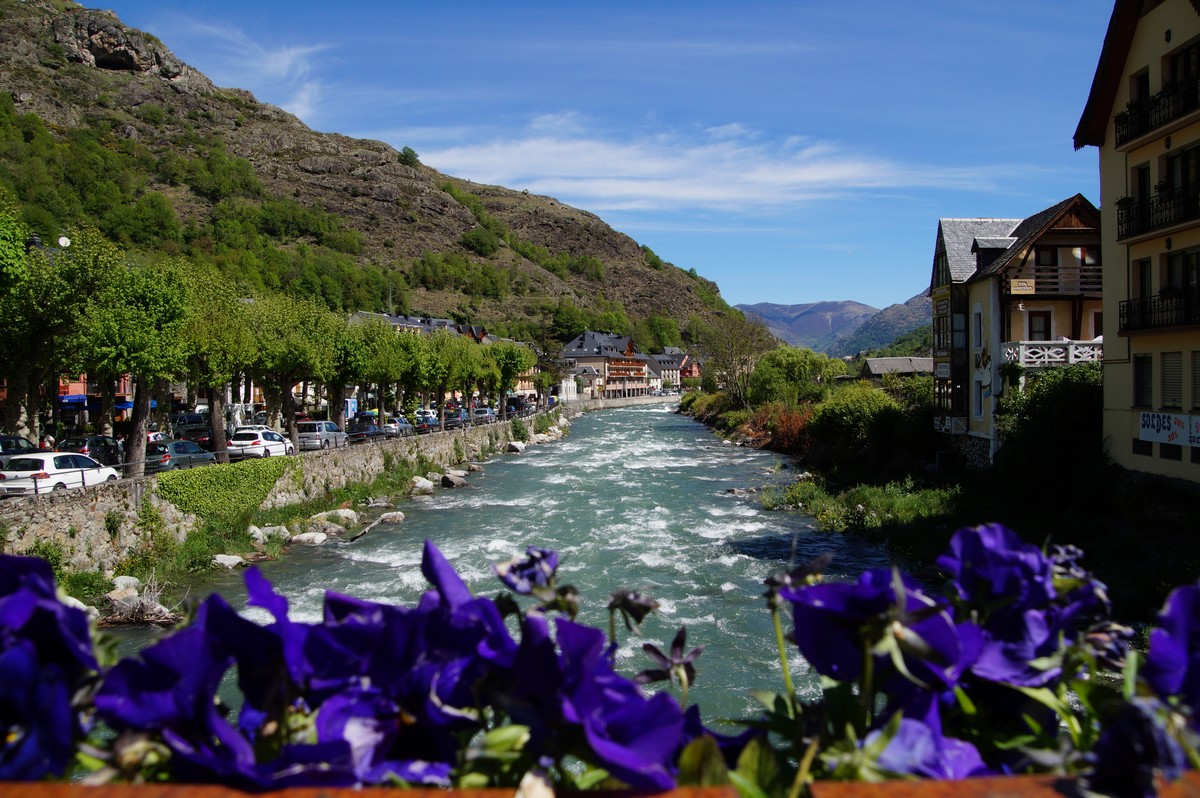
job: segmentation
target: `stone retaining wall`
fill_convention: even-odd
[[[58,545],[65,552],[68,566],[79,571],[110,570],[121,560],[140,548],[142,539],[152,525],[157,526],[159,518],[147,519],[141,508],[146,499],[159,517],[163,528],[180,540],[196,527],[197,520],[156,495],[156,476],[126,480],[90,488],[57,492],[38,497],[14,497],[0,501],[0,552],[25,553],[38,543]],[[294,468],[290,467],[264,500],[263,509],[294,504],[324,496],[328,491],[354,484],[372,483],[385,470],[385,458],[403,458],[414,464],[422,456],[435,467],[444,467],[463,461],[476,461],[505,451],[511,437],[511,424],[504,423],[308,453],[294,459]],[[662,404],[662,397],[587,400],[562,404],[559,409],[570,419],[585,412],[631,405]],[[532,434],[533,419],[525,420]]]

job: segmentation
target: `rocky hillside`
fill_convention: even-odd
[[[164,178],[163,159],[200,159],[219,141],[231,157],[248,161],[262,189],[261,198],[286,200],[331,214],[354,236],[354,246],[341,249],[363,266],[403,276],[401,306],[388,308],[377,296],[366,308],[456,317],[476,323],[549,327],[554,308],[564,300],[596,318],[643,320],[655,315],[675,320],[682,328],[690,317],[710,317],[725,307],[715,284],[662,260],[594,215],[543,196],[462,181],[421,165],[415,153],[403,153],[384,143],[316,132],[285,111],[259,102],[246,90],[215,87],[203,74],[179,60],[156,37],[125,26],[111,12],[86,9],[64,0],[0,0],[0,89],[13,95],[16,113],[39,116],[54,135],[66,140],[74,130],[102,131],[106,148],[133,153],[148,165],[139,193],[160,193],[168,199],[183,231],[184,255],[198,251],[200,237],[185,234],[212,224],[215,201],[189,184]],[[414,276],[414,262],[430,253],[455,257],[456,268],[499,278],[505,289],[466,294],[462,286]],[[282,243],[283,248],[313,247],[323,242],[302,237]],[[497,235],[494,240],[463,238],[482,227]]]
[[[853,301],[827,301],[815,303],[796,305],[782,305],[769,303],[741,304],[736,306],[746,313],[762,319],[777,338],[793,346],[804,347],[828,354],[837,341],[851,334],[879,311],[875,308]]]
[[[867,350],[886,346],[904,334],[932,322],[932,311],[931,300],[927,293],[922,293],[905,302],[891,305],[872,316],[850,334],[840,339],[831,347],[829,354],[836,356],[854,355]]]

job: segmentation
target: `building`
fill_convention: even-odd
[[[1104,436],[1110,457],[1122,467],[1200,482],[1200,7],[1189,0],[1116,0],[1090,91],[1073,140],[1077,149],[1091,145],[1099,150],[1099,176],[1104,209],[1101,234],[1105,292]]]
[[[895,374],[903,377],[926,376],[933,376],[933,357],[907,357],[899,356],[897,357],[886,357],[866,358],[861,369],[858,379],[868,379],[876,382],[881,381],[884,374]]]
[[[933,424],[968,461],[979,466],[991,462],[1000,444],[993,421],[996,403],[1010,378],[1036,370],[1102,359],[1102,289],[1100,258],[1100,212],[1084,196],[1076,195],[1025,219],[949,218],[939,220],[931,280],[934,343],[933,364],[937,413]]]
[[[560,353],[560,358],[569,370],[585,366],[593,366],[600,376],[595,386],[597,395],[604,398],[612,398],[647,395],[650,389],[647,356],[638,351],[631,337],[592,331],[585,331],[566,345]]]

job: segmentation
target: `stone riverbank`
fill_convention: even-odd
[[[161,518],[161,528],[181,540],[199,525],[197,520],[157,494],[157,475],[34,497],[13,497],[0,501],[0,538],[3,553],[24,553],[40,543],[58,546],[64,553],[64,562],[72,571],[108,571],[144,545],[146,506]],[[415,465],[420,458],[441,469],[506,451],[512,438],[512,425],[507,422],[336,449],[307,452],[295,458],[262,503],[261,509],[289,506],[319,498],[333,490],[357,484],[369,484],[399,458]],[[561,404],[555,409],[569,419],[591,411],[636,405],[665,403],[662,397],[632,397],[620,399],[586,400]],[[532,434],[534,418],[524,420]],[[228,468],[237,466],[218,465],[205,468]]]

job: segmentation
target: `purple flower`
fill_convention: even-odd
[[[1200,711],[1200,583],[1179,588],[1172,591],[1158,617],[1158,626],[1151,631],[1147,659],[1143,672],[1158,695],[1165,700],[1176,695],[1193,710]]]
[[[647,595],[626,589],[621,589],[612,593],[608,608],[610,615],[615,612],[619,612],[628,631],[632,632],[640,630],[641,623],[648,614],[659,607],[659,603]]]
[[[83,611],[66,606],[58,599],[51,566],[41,558],[1,555],[0,560],[0,780],[31,780],[61,775],[73,756],[74,741],[84,735],[84,724],[72,704],[78,692],[90,682],[98,666],[92,652],[88,621]]]
[[[526,551],[526,557],[521,560],[515,559],[502,563],[493,563],[490,568],[508,588],[519,594],[530,595],[552,589],[558,562],[558,553],[552,550],[529,546]]]
[[[1166,707],[1153,699],[1136,697],[1121,705],[1116,719],[1107,726],[1093,749],[1094,770],[1086,779],[1089,789],[1095,793],[1132,798],[1136,796],[1156,797],[1161,781],[1177,779],[1187,764],[1183,749],[1166,728]]]
[[[1035,546],[1023,543],[1015,533],[1000,524],[989,524],[971,528],[964,528],[957,531],[951,540],[948,551],[937,559],[937,564],[951,574],[951,588],[967,606],[979,609],[991,608],[999,603],[1012,606],[1019,612],[1028,607],[1042,608],[1055,596],[1052,562]]]
[[[919,591],[909,579],[886,569],[872,569],[863,573],[857,583],[826,583],[783,588],[779,595],[793,604],[796,643],[801,653],[818,672],[825,676],[845,681],[857,680],[862,674],[865,651],[871,650],[878,660],[885,657],[901,672],[920,683],[934,688],[954,685],[964,650],[956,626],[945,609]]]
[[[672,772],[673,755],[680,743],[683,727],[683,716],[677,704],[664,692],[647,698],[635,683],[619,675],[613,670],[610,652],[605,647],[605,635],[600,631],[560,618],[557,622],[558,641],[561,652],[564,697],[563,714],[567,721],[581,725],[596,762],[633,789],[664,790],[675,787]]]
[[[72,689],[57,663],[39,663],[35,647],[28,641],[20,641],[0,650],[0,740],[0,781],[33,781],[62,775],[73,756],[78,721],[71,705]]]
[[[966,741],[945,737],[929,726],[917,720],[901,719],[896,733],[879,756],[877,761],[878,765],[893,774],[916,776],[937,779],[960,779],[987,774],[988,770],[976,748]],[[863,746],[869,747],[882,732],[876,731],[867,736]]]
[[[669,681],[674,677],[683,685],[686,694],[687,685],[694,684],[695,680],[694,662],[706,647],[701,645],[684,654],[684,648],[686,644],[686,627],[681,627],[673,640],[669,657],[651,643],[642,644],[644,652],[657,663],[659,667],[645,670],[639,673],[634,679],[640,684],[646,684],[658,681]]]

